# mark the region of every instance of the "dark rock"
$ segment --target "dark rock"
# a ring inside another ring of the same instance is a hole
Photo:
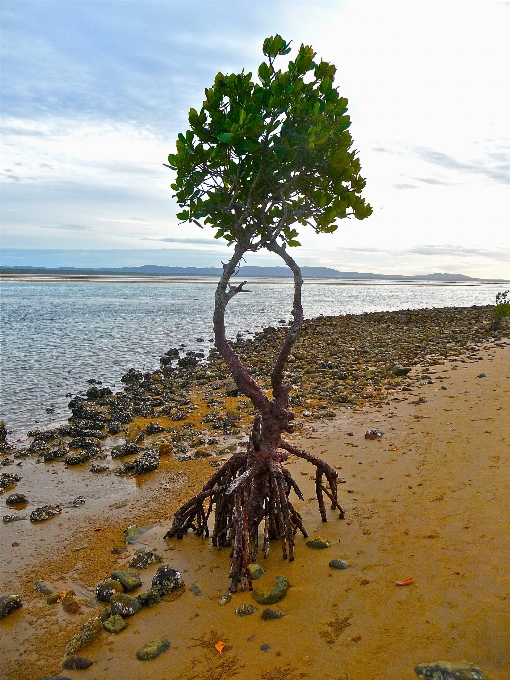
[[[122,446],[115,446],[112,450],[111,455],[112,459],[123,457],[129,455],[135,454],[140,452],[140,448],[137,444],[133,443],[128,443]]]
[[[446,662],[440,661],[428,664],[421,664],[415,667],[415,671],[418,676],[427,680],[488,680],[482,671],[474,665],[463,662]]]
[[[25,517],[20,515],[6,515],[2,516],[2,522],[6,524],[18,521],[25,519]]]
[[[109,471],[109,467],[108,465],[104,465],[93,463],[90,467],[90,472],[96,474],[97,474]]]
[[[276,576],[275,582],[272,590],[268,592],[260,588],[256,589],[252,594],[253,599],[259,604],[264,605],[269,605],[274,604],[282,600],[286,595],[290,586],[289,580],[284,576]]]
[[[62,664],[62,668],[68,670],[84,670],[88,668],[93,665],[93,661],[80,656],[73,655],[67,658]]]
[[[258,611],[258,608],[252,605],[246,604],[242,604],[244,605],[239,605],[235,610],[235,614],[239,616],[245,616],[250,615]]]
[[[99,388],[94,385],[87,390],[86,395],[89,400],[94,400],[101,399],[108,396],[112,395],[112,390],[107,387],[103,388]]]
[[[146,434],[149,435],[159,433],[165,431],[164,427],[155,422],[149,422],[146,427]]]
[[[91,448],[76,454],[68,454],[64,459],[64,463],[69,466],[80,465],[89,462],[93,454]]]
[[[62,510],[60,505],[45,505],[45,506],[38,508],[31,512],[30,517],[30,522],[37,522],[44,521],[61,513]]]
[[[395,364],[390,370],[390,372],[394,375],[398,377],[402,377],[407,375],[411,370],[411,368],[409,367],[405,367],[400,364]]]
[[[116,614],[109,617],[103,622],[103,626],[108,632],[116,634],[120,632],[125,629],[127,625],[122,616]]]
[[[286,615],[281,610],[277,610],[269,608],[265,608],[263,611],[261,616],[262,620],[275,620],[281,618]]]
[[[478,375],[477,374],[476,378],[482,378],[486,377],[486,374],[484,373],[482,373]]]
[[[84,504],[85,504],[86,500],[84,496],[77,496],[71,503],[71,505],[74,507],[78,507]]]
[[[158,593],[160,597],[164,597],[184,588],[185,585],[182,579],[180,572],[173,569],[167,566],[163,566],[158,569],[152,580],[152,589]]]
[[[154,659],[164,652],[170,648],[170,643],[167,638],[160,638],[151,641],[145,644],[141,649],[136,652],[136,656],[138,660],[150,660]]]
[[[121,381],[127,385],[132,385],[143,381],[143,374],[139,371],[131,367],[123,377],[122,375]]]
[[[70,449],[76,449],[81,448],[88,449],[94,447],[100,447],[100,442],[98,438],[94,437],[90,437],[80,436],[82,437],[77,437],[70,441],[68,445]]]
[[[123,617],[123,618],[132,616],[136,614],[141,610],[142,606],[137,598],[123,593],[117,593],[112,596],[110,600],[110,604],[112,615],[113,616],[117,614]]]
[[[7,439],[7,429],[4,421],[0,421],[0,442],[5,442]]]
[[[18,595],[14,594],[8,594],[0,597],[0,619],[2,619],[21,607],[23,604],[21,599]]]
[[[123,586],[119,581],[112,578],[100,580],[96,586],[95,594],[97,599],[104,602],[110,602],[111,597],[116,594],[123,592]]]
[[[108,430],[109,434],[114,435],[118,434],[121,431],[122,427],[121,422],[116,420],[111,420],[108,425]]]
[[[343,560],[339,559],[334,559],[329,562],[329,566],[332,568],[339,570],[343,570],[349,568],[349,564]]]
[[[142,586],[142,581],[137,571],[133,570],[120,570],[111,572],[111,578],[114,580],[119,581],[123,588],[125,592],[131,592]]]
[[[44,462],[50,462],[54,460],[60,459],[69,454],[69,449],[67,445],[66,445],[51,449],[43,453],[43,458]]]
[[[57,675],[59,676],[43,676],[45,677],[38,679],[41,680],[70,680],[72,679],[67,676]]]
[[[0,491],[2,491],[16,485],[21,479],[20,475],[13,473],[1,473],[0,478]]]

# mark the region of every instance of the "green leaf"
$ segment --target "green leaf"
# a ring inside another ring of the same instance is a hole
[[[218,141],[222,143],[227,144],[229,143],[232,136],[230,133],[222,133],[217,136]]]
[[[177,218],[182,221],[186,221],[190,219],[189,218],[190,214],[188,210],[184,210],[176,215]]]

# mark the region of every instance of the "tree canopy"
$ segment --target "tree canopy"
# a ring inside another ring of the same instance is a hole
[[[349,130],[351,122],[347,112],[347,99],[341,96],[334,84],[336,67],[328,62],[315,60],[316,54],[310,46],[301,45],[295,59],[289,61],[286,70],[276,70],[276,58],[289,54],[292,48],[279,34],[263,41],[263,52],[266,58],[258,67],[258,81],[254,80],[251,72],[226,75],[218,73],[212,87],[205,90],[206,98],[199,112],[191,107],[189,114],[190,129],[178,136],[175,153],[168,156],[169,166],[177,173],[172,187],[181,210],[177,217],[184,222],[210,225],[215,231],[215,238],[225,238],[229,244],[236,243],[245,251],[256,251],[278,242],[280,246],[298,246],[298,225],[308,225],[318,233],[333,233],[338,227],[337,220],[352,216],[361,220],[372,214],[372,207],[360,196],[365,184]]]

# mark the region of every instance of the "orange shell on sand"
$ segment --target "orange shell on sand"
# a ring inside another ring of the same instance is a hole
[[[395,585],[400,586],[405,586],[410,585],[414,582],[414,578],[412,577],[410,577],[404,580],[395,582]]]
[[[216,650],[221,654],[225,646],[225,644],[224,642],[220,640],[215,645]]]

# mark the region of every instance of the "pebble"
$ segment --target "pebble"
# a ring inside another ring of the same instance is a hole
[[[309,548],[316,549],[323,549],[328,548],[330,547],[330,543],[321,537],[319,536],[315,538],[307,541],[306,540],[306,544]]]
[[[349,568],[349,564],[343,560],[339,559],[334,559],[329,562],[329,566],[334,569],[343,570]]]
[[[145,569],[152,565],[157,563],[162,562],[162,558],[158,555],[152,551],[148,549],[139,549],[129,563],[129,567],[136,569]]]
[[[84,670],[88,668],[93,665],[93,661],[80,656],[73,655],[64,660],[62,664],[62,668],[68,670]]]
[[[37,522],[44,521],[61,513],[62,509],[60,505],[45,505],[45,506],[38,508],[31,512],[30,517],[30,522]]]
[[[112,615],[118,614],[123,617],[129,617],[135,615],[142,609],[142,605],[137,598],[123,593],[115,593],[110,600],[110,604]]]
[[[38,679],[41,680],[70,680],[72,679],[67,676],[57,675],[59,676],[43,676],[45,677]]]
[[[281,618],[286,615],[280,610],[278,610],[270,608],[265,608],[262,613],[261,618],[263,620],[275,620]]]
[[[120,632],[127,627],[127,624],[122,617],[118,614],[114,614],[108,618],[103,622],[103,626],[107,631],[111,633],[116,634]]]
[[[250,615],[258,611],[258,608],[252,605],[246,604],[242,604],[244,605],[239,605],[235,610],[235,614],[239,616],[245,616]]]
[[[46,583],[40,580],[36,580],[34,583],[34,590],[46,596],[47,596],[51,595],[53,591],[51,587]]]
[[[462,662],[453,662],[437,661],[439,662],[419,664],[414,670],[419,677],[428,680],[489,680],[486,676],[480,669],[473,665]]]
[[[150,660],[157,658],[160,654],[164,652],[170,648],[170,643],[167,638],[158,638],[147,643],[139,650],[136,653],[137,659],[141,661]]]
[[[28,502],[28,498],[23,494],[19,493],[15,493],[9,495],[6,500],[6,504],[9,505],[16,505],[27,504]]]

